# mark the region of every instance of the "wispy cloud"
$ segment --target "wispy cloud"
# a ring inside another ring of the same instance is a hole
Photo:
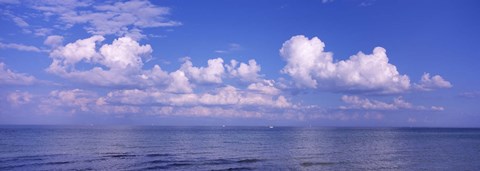
[[[325,4],[326,3],[330,3],[334,1],[335,0],[321,0],[321,2]]]
[[[238,51],[242,49],[242,46],[240,44],[234,43],[230,43],[228,46],[228,48],[221,50],[216,50],[213,52],[222,54],[226,53],[230,53],[236,51]]]
[[[469,92],[464,92],[459,94],[460,97],[467,98],[480,98],[480,91],[471,91]]]
[[[0,62],[0,84],[9,85],[31,85],[37,82],[38,80],[34,77],[24,73],[17,73],[7,68],[5,64],[2,62]]]
[[[134,34],[138,35],[141,34],[139,29],[155,27],[165,27],[182,25],[181,23],[167,19],[166,16],[170,14],[170,9],[165,7],[159,7],[145,0],[137,0],[122,2],[105,2],[81,1],[72,0],[68,1],[57,2],[49,1],[42,1],[35,3],[31,6],[34,9],[41,11],[44,16],[49,18],[53,18],[59,21],[59,24],[63,24],[66,29],[78,24],[86,24],[86,31],[95,35],[106,35],[115,34],[120,36]]]
[[[340,106],[339,108],[343,110],[355,109],[366,110],[399,110],[403,109],[414,110],[426,110],[439,111],[443,111],[444,109],[443,107],[435,106],[428,107],[422,106],[417,106],[413,105],[409,102],[405,101],[402,97],[398,97],[393,99],[393,102],[389,103],[377,100],[373,100],[366,98],[362,98],[358,96],[353,96],[345,95],[341,97],[342,101],[348,104],[348,106]]]
[[[20,44],[14,43],[4,43],[0,42],[0,49],[13,49],[21,51],[39,52],[47,52],[47,50],[43,50],[37,47],[33,46]]]
[[[14,106],[19,106],[31,102],[33,95],[28,92],[18,91],[17,89],[17,91],[9,93],[7,97],[7,101]]]
[[[361,7],[366,7],[371,6],[375,4],[375,0],[365,0],[358,5]]]
[[[17,26],[24,29],[29,27],[30,25],[30,24],[26,22],[23,18],[16,15],[12,14],[12,12],[7,10],[3,10],[1,11],[3,15],[10,19],[11,19],[12,22]],[[1,3],[8,3],[10,2],[0,2]],[[12,4],[17,4],[15,3],[10,3]]]

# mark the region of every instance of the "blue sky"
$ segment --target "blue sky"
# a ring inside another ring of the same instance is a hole
[[[254,125],[331,126],[409,126],[478,127],[480,122],[480,82],[478,75],[480,28],[480,3],[476,1],[377,1],[371,0],[243,1],[124,1],[114,2],[92,1],[38,1],[0,0],[0,11],[2,26],[0,37],[0,124],[133,124],[176,125]]]

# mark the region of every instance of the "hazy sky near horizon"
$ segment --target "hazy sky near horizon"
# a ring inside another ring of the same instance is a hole
[[[172,0],[158,1],[135,0],[129,1],[87,1],[74,0],[58,1],[0,0],[1,31],[0,36],[0,124],[143,124],[166,125],[242,125],[405,126],[480,127],[480,80],[478,75],[480,59],[480,2],[473,0],[458,1],[448,0],[443,1],[315,0],[299,1],[279,0],[249,1],[176,1]]]

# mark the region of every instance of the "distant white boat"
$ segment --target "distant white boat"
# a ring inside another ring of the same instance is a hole
[[[222,127],[227,127],[224,125],[222,125]]]
[[[270,129],[275,128],[273,126],[269,126]]]

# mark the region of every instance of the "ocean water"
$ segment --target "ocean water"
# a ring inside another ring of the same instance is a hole
[[[0,170],[159,170],[163,169],[170,170],[480,170],[480,129],[415,128],[321,128],[276,127],[271,129],[267,127],[192,127],[117,126],[0,126]]]

